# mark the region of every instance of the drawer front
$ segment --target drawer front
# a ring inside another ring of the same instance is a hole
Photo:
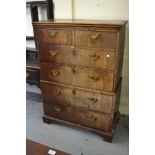
[[[74,34],[74,39],[75,37],[74,44],[77,47],[97,48],[104,49],[116,49],[117,39],[117,34],[116,32],[112,32],[96,31],[75,31]]]
[[[79,107],[86,108],[92,110],[99,111],[105,113],[112,113],[113,103],[113,95],[108,94],[104,94],[100,92],[88,90],[89,89],[81,89],[76,87],[58,84],[52,83],[50,84],[45,82],[41,82],[41,88],[43,96],[44,99],[54,101],[59,104],[73,105]]]
[[[66,30],[52,29],[40,28],[42,29],[38,29],[37,32],[37,36],[38,42],[42,43],[53,44],[67,45],[71,45],[72,43],[72,31]]]
[[[26,80],[38,81],[40,78],[40,74],[38,70],[36,69],[37,70],[33,69],[28,69],[27,67],[26,72]]]
[[[105,115],[100,113],[93,112],[85,109],[74,107],[67,105],[58,104],[53,101],[45,101],[44,99],[44,105],[43,103],[44,109],[44,114],[49,116],[57,118],[63,120],[68,121],[73,123],[77,123],[81,125],[105,131],[109,131],[110,129],[111,119],[109,115]]]
[[[92,89],[96,89],[100,90],[107,91],[111,92],[113,89],[113,84],[114,74],[110,72],[105,72],[97,70],[93,70],[84,68],[74,67],[70,67],[52,64],[42,63],[41,66],[41,79],[45,81],[49,81],[54,82],[68,84]]]
[[[70,64],[79,66],[96,68],[100,68],[113,71],[115,67],[115,54],[114,50],[112,51],[101,51],[82,49],[76,48],[72,48],[61,46],[57,46],[53,45],[49,46],[44,45],[40,45],[39,47],[40,53],[40,58],[41,62],[49,62],[61,64]]]

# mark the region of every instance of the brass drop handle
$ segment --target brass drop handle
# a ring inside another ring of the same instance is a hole
[[[58,31],[50,30],[49,32],[49,36],[53,38],[54,37],[56,36],[57,32]]]
[[[54,96],[58,96],[62,93],[60,91],[55,89],[55,90],[52,91],[52,93]]]
[[[88,96],[88,99],[92,102],[90,103],[94,103],[98,101],[98,99],[93,97],[89,98]]]
[[[54,50],[51,50],[49,51],[51,56],[56,56],[57,55],[57,51],[53,49]]]
[[[54,107],[54,109],[57,113],[58,112],[62,111],[62,108],[58,107]]]
[[[72,68],[71,66],[72,73],[75,74],[76,72],[75,66],[73,66]]]
[[[88,74],[88,79],[92,81],[93,82],[97,81],[99,78],[100,77],[89,76]]]
[[[87,118],[89,119],[88,120],[91,122],[94,122],[98,119],[96,117],[92,116]]]
[[[60,73],[60,71],[54,70],[51,71],[51,72],[53,76],[58,76]]]
[[[93,39],[97,39],[99,37],[100,33],[101,32],[91,32],[90,38],[91,37]]]
[[[93,61],[97,61],[99,58],[100,57],[95,54],[97,53],[92,53],[94,54],[89,54],[90,57]]]

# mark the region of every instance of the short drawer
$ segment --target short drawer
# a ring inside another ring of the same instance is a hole
[[[59,104],[63,104],[76,106],[79,107],[88,109],[105,113],[112,113],[113,111],[113,107],[114,95],[109,93],[104,93],[99,91],[95,91],[87,89],[83,89],[78,87],[76,87],[60,84],[45,82],[41,82],[41,89],[43,96],[44,99],[54,101]]]
[[[90,50],[86,49],[74,48],[62,46],[53,45],[49,46],[45,45],[39,45],[40,57],[40,61],[43,62],[48,62],[62,64],[66,64],[71,65],[69,64],[86,67],[99,68],[113,71],[115,67],[115,51],[113,50]]]
[[[84,126],[89,127],[100,130],[105,131],[110,131],[111,125],[111,118],[109,115],[105,115],[100,113],[93,112],[89,110],[83,109],[84,108],[73,107],[68,105],[62,104],[58,104],[53,101],[49,102],[51,101],[44,100],[43,106],[44,108],[44,113],[45,115],[60,119],[65,121],[69,121],[70,122],[79,124]]]
[[[72,31],[68,30],[55,29],[39,28],[41,29],[37,29],[36,33],[37,37],[39,43],[56,44],[65,45],[71,45],[72,43]]]
[[[110,92],[114,90],[113,89],[114,73],[110,72],[105,72],[101,70],[95,70],[86,68],[82,68],[73,66],[72,67],[68,66],[57,65],[55,64],[41,63],[41,79],[45,81],[49,81],[59,83],[68,84],[87,88],[101,90]]]
[[[89,48],[106,49],[116,49],[117,41],[117,32],[112,32],[108,31],[110,32],[102,31],[74,31],[74,43],[75,47],[84,47]]]

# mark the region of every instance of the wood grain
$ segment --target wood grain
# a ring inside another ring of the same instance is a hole
[[[118,32],[117,40],[118,44],[117,43],[116,57],[115,64],[116,62],[115,68],[116,66],[115,71],[115,75],[116,79],[115,83],[118,83],[122,75],[123,60],[124,53],[124,49],[125,35],[125,26],[123,26],[123,28],[119,31],[121,32]]]
[[[99,68],[105,70],[114,71],[115,65],[115,50],[98,50],[90,49],[74,48],[70,46],[51,45],[47,46],[46,44],[41,44],[39,45],[40,57],[40,61],[43,62],[53,63],[60,64],[75,65],[83,67]]]
[[[37,36],[38,42],[42,43],[51,44],[67,45],[72,45],[72,31],[68,30],[55,29],[51,28],[50,29],[44,28],[40,28],[42,29],[37,29]],[[50,31],[51,33],[55,32],[55,35],[53,36],[50,35]]]
[[[86,20],[48,20],[46,21],[33,22],[39,53],[41,65],[41,88],[44,101],[43,105],[44,111],[43,122],[49,123],[54,120],[99,133],[106,141],[111,142],[112,140],[113,130],[119,118],[119,104],[121,88],[121,76],[123,60],[124,41],[126,21],[108,21]],[[50,30],[52,35],[56,32],[56,33],[52,38],[49,34]]]
[[[89,20],[73,19],[56,19],[52,20],[47,20],[35,22],[33,22],[33,26],[38,27],[44,27],[42,26],[49,27],[58,27],[56,28],[60,27],[64,28],[65,27],[70,28],[74,27],[78,28],[79,27],[83,29],[85,28],[89,28],[93,29],[93,28],[97,29],[99,28],[109,30],[119,30],[123,27],[122,26],[126,25],[127,21],[123,20]]]
[[[43,122],[48,124],[57,122],[62,123],[66,123],[64,124],[69,125],[73,127],[77,127],[82,129],[87,130],[94,132],[98,134],[104,138],[104,141],[111,143],[112,142],[112,138],[113,136],[112,132],[109,132],[103,131],[89,127],[84,126],[76,123],[76,124],[72,122],[62,120],[62,119],[55,118],[50,116],[44,115],[43,116]],[[116,119],[118,119],[117,117]]]
[[[96,113],[86,109],[75,107],[69,105],[61,104],[57,104],[56,102],[52,101],[50,101],[44,100],[44,111],[45,115],[50,116],[75,123],[89,127],[93,127],[92,128],[101,130],[105,131],[109,131],[110,129],[110,122],[111,124],[110,116],[101,114],[100,113]]]
[[[54,82],[68,84],[76,86],[78,86],[93,89],[106,91],[108,92],[112,92],[113,90],[114,85],[113,82],[114,78],[114,74],[111,72],[104,72],[100,70],[98,70],[76,67],[73,66],[73,68],[69,66],[64,66],[53,64],[41,63],[41,78],[42,80]],[[59,75],[55,76],[51,73],[54,71],[59,73]],[[96,81],[94,81],[90,78],[95,78]],[[75,72],[72,71],[75,70]]]
[[[38,143],[28,139],[26,141],[26,155],[48,155],[48,151],[51,150],[56,151],[56,155],[69,155],[69,154],[58,150],[48,146],[43,145],[43,144]]]
[[[95,91],[95,92],[91,90],[87,89],[81,89],[77,87],[70,86],[61,84],[52,83],[41,81],[41,88],[44,99],[56,102],[56,103],[61,104],[71,105],[75,106],[92,110],[105,113],[113,113],[113,104],[114,94],[102,94],[101,92]],[[60,92],[58,95],[54,93],[56,92]],[[97,100],[91,100],[92,98]]]
[[[101,50],[106,49],[115,49],[116,47],[116,33],[114,32],[108,32],[96,31],[92,31],[89,30],[85,31],[74,31],[74,46],[77,47],[83,47],[92,48],[103,49]],[[94,39],[90,37],[90,36],[94,34],[98,34],[98,37]]]

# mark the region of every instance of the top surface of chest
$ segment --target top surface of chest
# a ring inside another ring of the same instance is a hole
[[[124,20],[81,20],[65,19],[56,19],[54,20],[46,20],[34,22],[33,23],[34,27],[35,25],[38,26],[45,26],[49,25],[56,26],[65,26],[82,27],[97,27],[108,28],[119,29],[128,22]]]

